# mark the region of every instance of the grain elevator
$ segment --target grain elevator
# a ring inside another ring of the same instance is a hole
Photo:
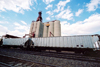
[[[39,16],[36,21],[32,21],[30,28],[29,34],[30,33],[34,32],[36,38],[37,37],[48,37],[61,36],[61,25],[59,20],[56,20],[48,22],[42,23],[42,19],[41,14],[39,11]],[[31,34],[30,37],[32,37]]]

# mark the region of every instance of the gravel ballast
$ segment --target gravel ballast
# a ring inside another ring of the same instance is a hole
[[[0,49],[0,54],[1,54],[9,56],[23,59],[32,61],[46,64],[54,65],[64,67],[100,67],[100,63],[98,62],[99,63],[95,62],[83,61],[78,60],[66,59],[59,58],[51,57],[42,56],[36,55],[24,54],[15,52],[11,52],[7,51],[9,52],[3,50],[2,52]]]

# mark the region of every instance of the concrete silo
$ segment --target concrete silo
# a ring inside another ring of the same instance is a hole
[[[49,22],[50,25],[48,30],[48,37],[52,37],[53,35],[52,34],[54,34],[54,22],[53,21]],[[51,34],[51,33],[53,33]]]
[[[29,34],[30,32],[31,34],[34,26],[34,21],[32,21],[30,28]]]
[[[38,37],[43,37],[43,30],[44,24],[43,23],[39,21],[39,31],[38,35],[39,33]]]
[[[48,29],[46,25],[49,23],[44,23],[43,33],[43,37],[48,37]]]
[[[32,32],[36,31],[37,23],[38,22],[34,22],[33,28]]]
[[[57,36],[61,36],[61,26],[60,21],[57,20],[44,23],[42,23],[42,15],[41,17],[42,12],[39,12],[39,16],[38,16],[37,20],[31,23],[30,32],[31,34],[32,32],[34,37],[34,35],[35,33],[35,37],[48,37]],[[34,33],[33,33],[33,32],[34,32]]]
[[[35,28],[35,37],[43,37],[43,28],[44,26],[42,22],[41,21],[37,21],[35,25],[36,25]]]
[[[61,26],[60,21],[56,20],[54,22],[54,36],[61,36]]]
[[[35,37],[38,37],[39,35],[39,31],[40,21],[38,21],[36,22],[35,33]]]
[[[30,33],[34,32],[36,38],[37,37],[48,37],[57,36],[61,36],[61,26],[60,21],[56,20],[55,21],[51,21],[49,22],[43,23],[40,21],[32,22],[31,25],[30,29]]]
[[[33,33],[34,31],[35,37],[43,37],[43,28],[44,26],[42,22],[40,21],[36,21],[38,22],[32,22],[31,25],[30,29],[30,33]],[[30,37],[31,37],[31,36],[30,35]]]

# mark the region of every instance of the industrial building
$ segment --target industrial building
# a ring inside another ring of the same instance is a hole
[[[56,20],[48,22],[42,23],[42,15],[41,17],[42,13],[41,11],[38,13],[39,15],[36,21],[32,21],[30,28],[29,35],[29,37],[32,37],[30,38],[35,37],[48,37],[61,36],[61,26],[60,21]],[[26,35],[25,34],[25,36],[26,36]]]
[[[61,36],[61,26],[60,21],[56,20],[54,21],[52,21],[43,23],[40,21],[32,21],[30,28],[30,32],[29,33],[35,32],[34,33],[36,38],[37,37],[50,37],[57,36]],[[31,35],[30,36],[31,38]]]

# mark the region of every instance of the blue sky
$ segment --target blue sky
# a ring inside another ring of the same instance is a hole
[[[38,16],[38,12],[41,11],[42,11],[43,24],[45,22],[56,20],[59,20],[61,23],[61,34],[62,36],[77,35],[87,35],[96,34],[100,34],[100,0],[6,0],[0,0],[0,36],[5,35],[6,33],[18,36],[22,36],[21,37],[25,34],[29,33],[29,31],[32,20],[36,21],[36,20]]]

